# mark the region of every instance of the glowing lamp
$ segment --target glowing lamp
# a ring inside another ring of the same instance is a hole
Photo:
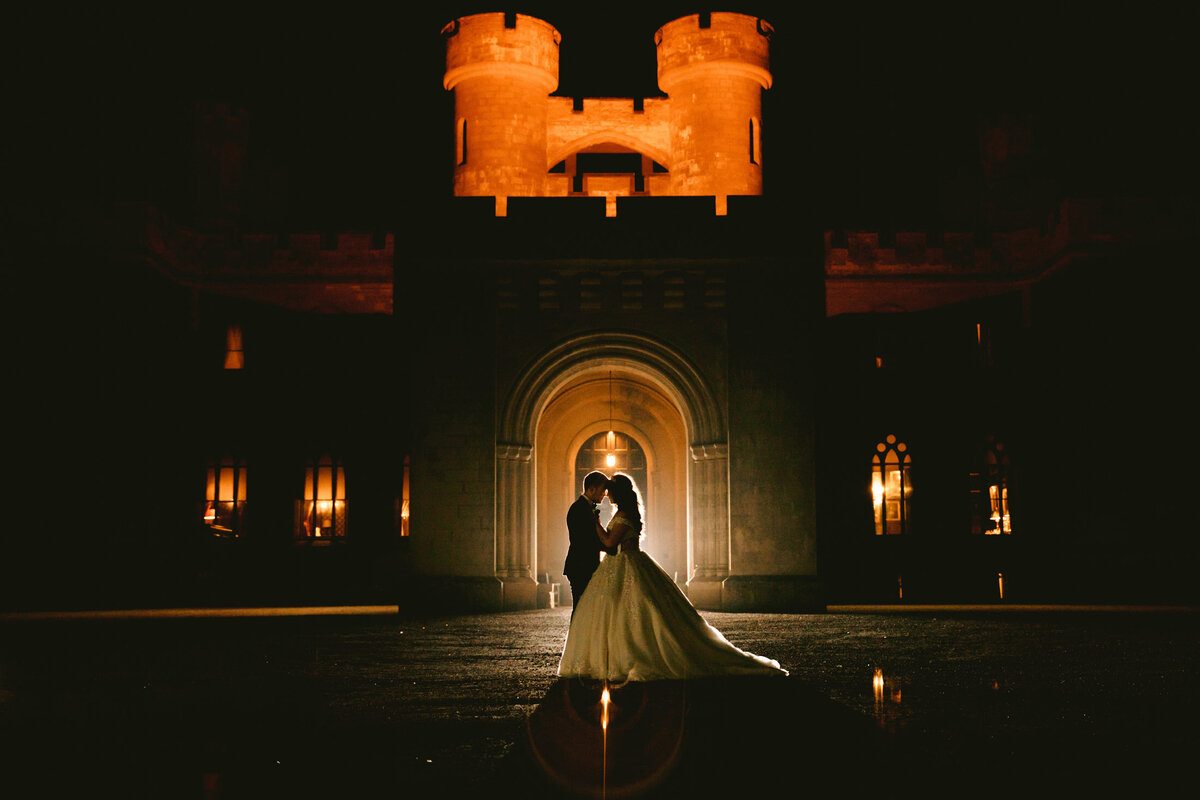
[[[207,504],[203,518],[206,523],[214,523],[216,519],[216,514],[214,506],[211,503]]]
[[[873,684],[873,692],[876,703],[882,702],[884,695],[884,676],[881,668],[874,669]]]
[[[601,721],[603,730],[606,730],[608,722],[608,712],[610,701],[610,695],[607,686],[603,689],[601,697],[602,709]]]
[[[614,453],[609,453],[606,457],[606,465],[611,468],[615,466],[616,461],[616,457]]]

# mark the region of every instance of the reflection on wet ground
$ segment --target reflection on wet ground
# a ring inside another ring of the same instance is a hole
[[[610,725],[603,726],[602,685],[570,680],[557,681],[528,720],[526,737],[508,758],[506,785],[525,786],[536,796],[597,797],[661,796],[666,797],[741,797],[756,787],[782,787],[830,783],[863,760],[883,769],[893,756],[887,740],[864,718],[837,705],[795,680],[769,676],[626,684],[611,691]],[[883,789],[881,780],[859,776],[854,781],[861,788]]]
[[[792,677],[633,684],[611,688],[606,728],[600,684],[555,680],[554,671],[567,629],[569,608],[498,615],[426,619],[379,617],[0,622],[0,796],[106,794],[130,797],[413,796],[741,796],[769,789],[885,798],[918,789],[925,795],[1111,792],[1122,786],[1153,796],[1188,774],[1200,704],[1191,682],[1200,647],[1195,613],[863,614],[783,615],[705,614],[735,645],[779,659]]]

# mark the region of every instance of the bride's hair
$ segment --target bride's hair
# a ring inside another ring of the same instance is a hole
[[[617,473],[609,481],[607,487],[610,498],[619,511],[623,512],[629,519],[636,531],[640,534],[643,528],[643,508],[640,494],[635,484],[630,476],[624,473]]]

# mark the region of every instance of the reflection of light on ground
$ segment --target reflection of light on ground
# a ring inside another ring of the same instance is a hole
[[[875,668],[872,683],[874,702],[874,710],[877,723],[882,727],[888,730],[895,730],[903,724],[901,717],[902,679],[895,676],[885,677],[882,668]]]
[[[30,612],[23,612],[0,614],[0,620],[104,619],[214,618],[255,617],[301,617],[310,616],[395,615],[400,612],[397,605],[359,606],[254,607],[250,608],[185,608]]]
[[[611,786],[616,796],[643,792],[661,784],[678,762],[686,715],[684,682],[626,683],[619,686],[576,679],[561,679],[527,720],[528,745],[534,762],[546,778],[563,790],[603,797]]]

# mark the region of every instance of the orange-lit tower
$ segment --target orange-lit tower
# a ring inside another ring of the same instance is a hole
[[[757,195],[762,194],[761,91],[771,87],[772,77],[768,67],[770,25],[756,17],[734,13],[711,13],[706,20],[697,14],[670,21],[656,32],[658,84],[670,97],[671,195],[716,195],[721,209],[726,195]]]
[[[460,17],[442,29],[447,41],[444,87],[455,92],[455,149],[454,192],[456,196],[496,196],[500,205],[507,196],[543,196],[547,171],[547,96],[558,87],[560,32],[541,19],[519,14],[508,17],[503,13],[486,13]]]

